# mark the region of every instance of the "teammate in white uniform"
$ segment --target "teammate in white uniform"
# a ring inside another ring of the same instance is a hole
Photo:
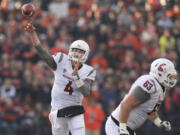
[[[129,92],[125,97],[117,108],[113,111],[111,115],[108,119],[106,123],[105,129],[107,135],[135,135],[134,129],[135,130],[141,126],[142,126],[144,122],[148,119],[149,119],[154,122],[154,124],[163,129],[164,129],[170,132],[171,128],[170,122],[166,121],[161,121],[157,113],[158,110],[162,101],[163,101],[165,96],[166,88],[170,87],[174,87],[177,82],[177,73],[173,63],[169,60],[164,58],[159,58],[152,62],[150,72],[148,75],[143,75],[138,78],[133,84],[131,87]]]
[[[55,55],[51,55],[45,50],[41,47],[40,42],[34,27],[32,23],[28,23],[25,28],[26,31],[30,33],[32,40],[33,44],[41,58],[50,66],[54,73],[55,79],[51,94],[51,100],[52,98],[51,104],[52,108],[49,116],[52,126],[52,131],[53,135],[69,135],[69,129],[72,135],[85,135],[84,114],[84,109],[82,105],[82,100],[84,96],[89,96],[93,80],[95,80],[96,72],[94,68],[85,64],[88,57],[89,51],[89,45],[85,41],[81,40],[77,40],[72,43],[70,47],[68,55],[59,52]]]

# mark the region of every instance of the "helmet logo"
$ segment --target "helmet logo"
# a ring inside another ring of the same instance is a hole
[[[158,71],[159,71],[163,72],[163,68],[161,68],[167,64],[161,64],[160,66],[159,64]]]

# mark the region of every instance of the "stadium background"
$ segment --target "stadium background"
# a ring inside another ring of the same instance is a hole
[[[92,96],[84,100],[84,105],[86,108],[85,119],[86,123],[87,135],[105,135],[104,130],[104,124],[107,117],[121,101],[133,82],[139,75],[148,73],[150,64],[155,58],[162,57],[166,57],[172,60],[176,65],[177,70],[180,71],[180,0],[83,0],[33,0],[32,2],[37,6],[36,15],[32,20],[37,29],[43,47],[49,50],[52,54],[61,51],[67,54],[69,45],[73,40],[80,39],[86,40],[90,44],[91,52],[87,63],[97,68],[97,77],[92,89]],[[0,0],[0,95],[0,135],[51,135],[50,122],[49,124],[48,115],[50,108],[50,92],[53,82],[53,74],[50,69],[39,57],[34,51],[29,35],[22,29],[25,21],[21,14],[20,9],[21,5],[32,1],[28,0]],[[161,106],[159,113],[162,120],[169,120],[172,124],[172,131],[169,133],[161,130],[156,127],[149,121],[137,131],[137,135],[180,135],[180,86],[178,83],[175,88],[168,90],[164,102]]]

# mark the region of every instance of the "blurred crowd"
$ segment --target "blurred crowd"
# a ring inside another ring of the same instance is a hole
[[[32,45],[29,35],[24,31],[23,27],[27,19],[23,17],[20,10],[21,5],[27,2],[33,2],[36,6],[36,14],[31,20],[35,26],[41,40],[42,46],[48,50],[52,54],[60,51],[67,54],[69,45],[76,39],[83,39],[89,43],[91,50],[89,58],[87,63],[93,66],[97,69],[97,77],[92,89],[92,96],[83,100],[86,110],[85,117],[86,131],[87,135],[105,135],[104,130],[104,124],[106,119],[120,102],[129,89],[131,85],[137,77],[143,74],[148,74],[151,62],[156,58],[163,57],[168,58],[174,62],[178,71],[180,72],[180,0],[58,0],[54,1],[50,0],[33,1],[29,0],[17,1],[19,0],[0,0],[0,94],[0,135],[51,135],[51,130],[50,123],[48,119],[49,109],[50,111],[51,89],[54,78],[53,74],[50,69],[40,58],[36,53]],[[168,90],[164,102],[161,106],[159,113],[161,118],[165,120],[169,120],[172,124],[172,128],[171,135],[180,135],[180,84],[178,83],[175,88]],[[147,122],[143,127],[137,131],[137,135],[168,135],[170,134],[155,127],[151,122]]]

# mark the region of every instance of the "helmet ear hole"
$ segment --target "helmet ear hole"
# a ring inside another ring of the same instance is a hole
[[[154,66],[157,67],[159,64],[158,63]]]

